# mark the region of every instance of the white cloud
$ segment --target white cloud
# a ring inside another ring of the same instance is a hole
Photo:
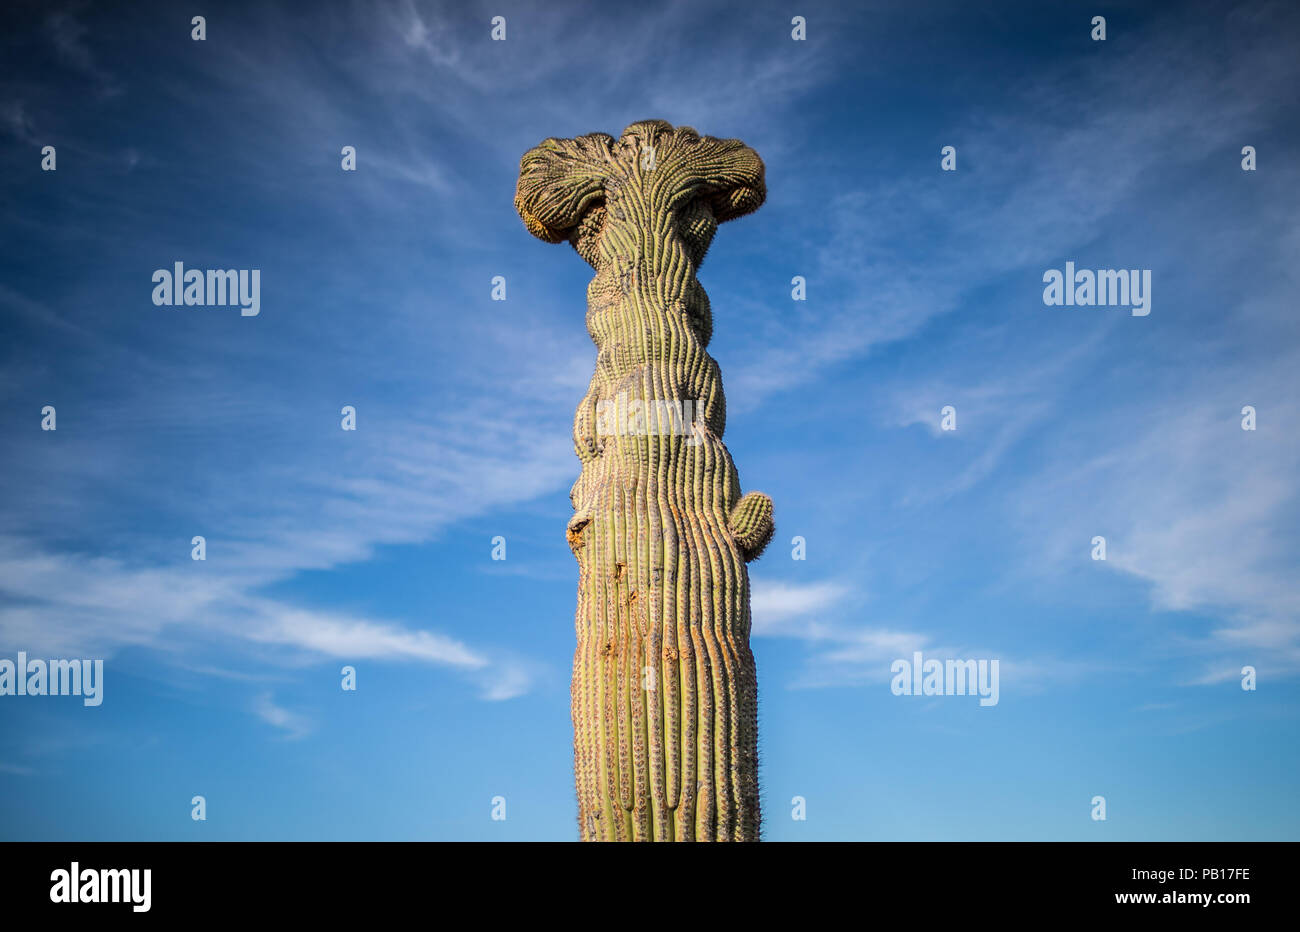
[[[46,31],[61,62],[92,80],[99,95],[105,97],[116,96],[122,92],[122,88],[115,78],[97,63],[86,42],[89,31],[85,24],[68,12],[62,11],[50,15],[46,21]]]
[[[1286,89],[1293,81],[1292,66],[1266,54],[1271,37],[1258,35],[1261,48],[1241,47],[1224,74],[1206,67],[1200,38],[1170,21],[1150,29],[1142,43],[1107,70],[1067,62],[1041,72],[997,111],[978,110],[948,132],[959,145],[959,174],[940,173],[938,148],[928,155],[934,170],[900,177],[882,172],[838,187],[821,174],[791,178],[787,198],[823,201],[797,242],[805,267],[792,270],[809,278],[811,317],[779,292],[769,302],[792,311],[764,319],[727,372],[728,402],[740,411],[772,395],[823,378],[838,364],[865,356],[881,347],[918,337],[939,318],[969,307],[972,295],[1014,273],[1032,278],[1113,229],[1116,219],[1141,199],[1147,179],[1169,168],[1168,138],[1179,138],[1178,161],[1192,163],[1240,148],[1240,137],[1259,125],[1261,100],[1288,100]],[[980,182],[952,196],[953,184],[975,170]]]
[[[313,730],[313,725],[307,717],[284,708],[276,704],[271,693],[263,693],[256,698],[253,708],[254,713],[265,722],[283,731],[286,738],[295,739],[304,737]]]
[[[1168,394],[1155,391],[1093,413],[1076,412],[1070,424],[1074,439],[1053,448],[1054,456],[1017,493],[1022,534],[1041,543],[1030,556],[1029,568],[1063,570],[1087,555],[1086,543],[1096,534],[1107,539],[1107,560],[1097,571],[1117,571],[1147,583],[1151,608],[1159,612],[1209,614],[1222,620],[1199,635],[1182,630],[1177,639],[1182,648],[1209,655],[1207,669],[1192,682],[1213,683],[1237,677],[1244,662],[1274,673],[1300,673],[1300,588],[1296,584],[1300,545],[1295,532],[1300,511],[1296,477],[1300,475],[1300,438],[1291,427],[1300,417],[1300,405],[1292,389],[1300,355],[1291,350],[1271,359],[1217,369]],[[1239,408],[1250,399],[1265,413],[1254,432],[1241,430]]]
[[[899,627],[861,624],[856,621],[861,613],[850,606],[856,594],[852,586],[830,581],[805,584],[752,581],[753,636],[803,640],[807,650],[800,673],[788,685],[793,688],[817,688],[879,685],[891,680],[890,664],[898,658],[910,660],[916,650],[934,659],[998,659],[1003,682],[1018,693],[1032,692],[1113,670],[1115,666],[1084,660],[1017,656],[983,645],[958,645],[937,643],[931,635]]]
[[[774,634],[779,631],[780,623],[822,614],[829,608],[842,600],[850,591],[848,587],[839,583],[829,581],[807,584],[796,584],[767,581],[756,577],[751,581],[751,602],[756,634]]]
[[[336,658],[355,659],[411,660],[474,670],[488,666],[488,660],[454,639],[427,631],[413,631],[394,625],[337,616],[261,602],[256,606],[263,621],[250,635],[253,640],[280,643]]]

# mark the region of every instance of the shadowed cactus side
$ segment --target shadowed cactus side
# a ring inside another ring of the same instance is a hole
[[[758,840],[760,819],[757,774],[757,699],[746,563],[756,558],[773,536],[772,500],[759,492],[741,496],[737,471],[722,440],[727,415],[718,366],[706,350],[712,331],[712,310],[695,274],[720,223],[756,210],[765,199],[764,166],[757,154],[738,140],[718,140],[659,120],[630,125],[617,140],[605,134],[546,140],[523,156],[514,204],[530,233],[550,243],[568,241],[597,272],[588,288],[587,328],[598,350],[595,373],[575,416],[573,436],[582,471],[570,494],[575,512],[566,533],[580,568],[572,694],[580,836],[586,840]]]

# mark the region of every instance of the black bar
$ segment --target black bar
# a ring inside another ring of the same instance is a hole
[[[607,898],[642,914],[717,899],[716,907],[728,915],[780,901],[815,916],[837,903],[865,922],[880,908],[920,917],[1061,916],[1129,913],[1146,918],[1203,916],[1227,921],[1256,909],[1282,910],[1295,900],[1291,884],[1298,853],[1296,843],[1027,843],[770,844],[739,846],[616,846],[561,844],[432,843],[12,843],[1,846],[0,898],[7,918],[34,913],[54,919],[245,918],[373,918],[435,908],[428,921],[451,922],[460,907],[494,920],[515,909],[537,921],[571,912],[582,899]],[[141,910],[144,891],[123,886],[117,903],[53,902],[71,890],[55,872],[70,872],[75,861],[87,894],[97,892],[102,870],[149,869],[149,910]],[[1119,901],[1152,894],[1150,902]],[[1209,905],[1189,899],[1209,894]]]

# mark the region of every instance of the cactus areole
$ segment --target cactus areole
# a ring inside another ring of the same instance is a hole
[[[580,567],[571,694],[579,831],[583,840],[758,840],[760,819],[757,771],[757,700],[755,666],[749,643],[751,620],[747,562],[757,557],[773,535],[772,500],[758,491],[741,496],[737,472],[723,441],[726,411],[719,367],[706,350],[712,333],[711,304],[695,276],[719,224],[756,210],[765,199],[764,166],[756,152],[737,140],[715,139],[660,120],[631,124],[617,140],[603,133],[544,141],[522,157],[514,204],[530,233],[549,243],[568,241],[596,272],[588,288],[587,328],[598,350],[594,375],[574,419],[573,440],[582,471],[570,494],[575,513],[567,525],[567,539]]]

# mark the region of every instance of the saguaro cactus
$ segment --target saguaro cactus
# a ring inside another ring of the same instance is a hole
[[[757,209],[765,199],[764,167],[759,155],[739,141],[715,139],[659,120],[629,125],[618,141],[603,133],[545,141],[522,156],[515,205],[530,233],[550,243],[568,240],[597,273],[588,287],[587,328],[598,350],[594,376],[574,420],[573,439],[583,469],[570,495],[575,510],[566,534],[580,568],[572,691],[579,834],[586,840],[757,840],[759,832],[756,686],[746,563],[758,556],[773,535],[772,501],[757,491],[741,496],[736,470],[724,444],[725,404],[718,365],[706,351],[712,330],[711,306],[695,275],[719,224]]]

